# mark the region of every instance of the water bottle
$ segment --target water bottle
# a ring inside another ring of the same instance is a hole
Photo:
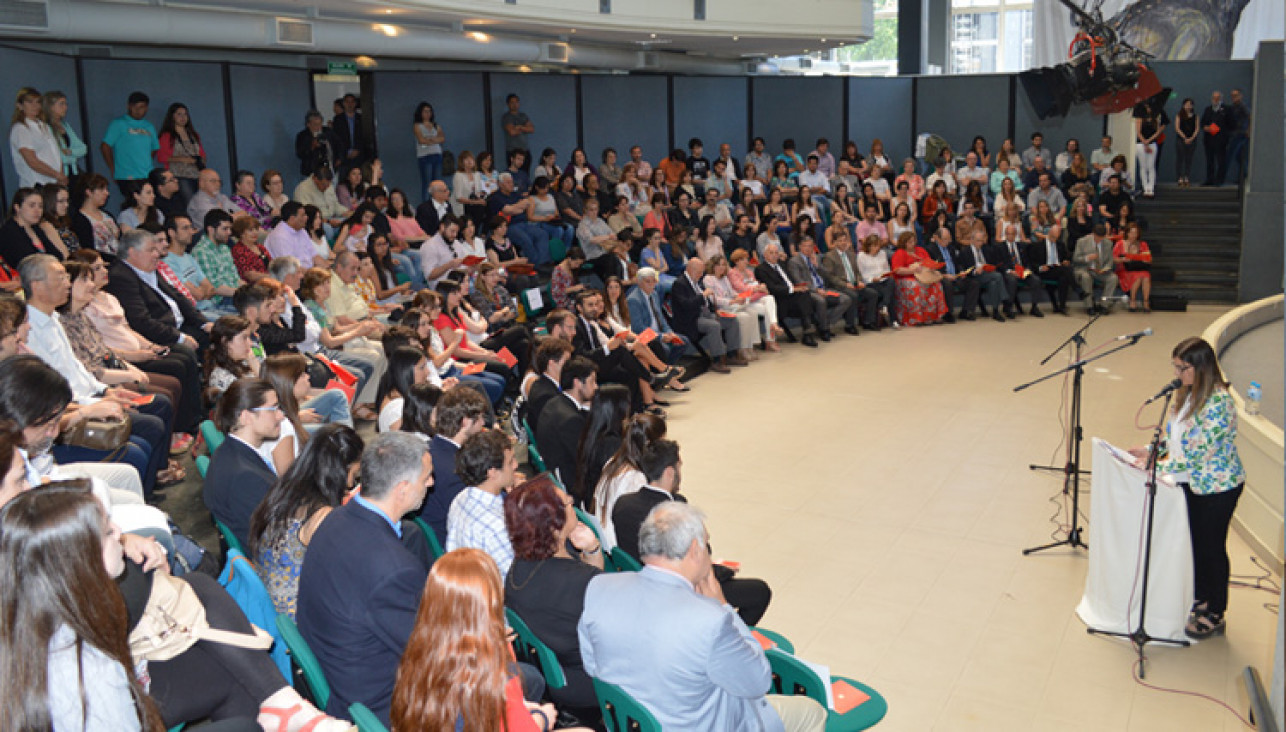
[[[1262,386],[1256,381],[1251,381],[1245,395],[1246,399],[1245,412],[1250,415],[1258,415],[1260,412],[1260,404],[1262,393]]]

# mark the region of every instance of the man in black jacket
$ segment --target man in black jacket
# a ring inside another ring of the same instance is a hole
[[[368,139],[363,123],[363,116],[358,110],[358,99],[356,95],[349,93],[342,98],[343,112],[335,116],[332,121],[331,130],[338,143],[336,154],[340,171],[346,174],[350,168],[360,166],[373,156],[373,147]]]
[[[560,380],[562,368],[571,357],[574,350],[572,344],[565,340],[554,336],[548,336],[540,340],[533,361],[534,369],[539,375],[528,389],[524,417],[529,427],[534,431],[542,411],[551,399],[561,393]]]
[[[549,471],[555,473],[565,486],[571,484],[575,474],[580,435],[588,418],[588,411],[597,389],[597,366],[587,358],[575,356],[563,367],[560,376],[561,395],[551,398],[542,411],[536,428],[536,443]]]
[[[1211,104],[1202,112],[1200,123],[1206,160],[1206,176],[1203,186],[1221,185],[1226,174],[1226,154],[1228,142],[1232,132],[1233,121],[1231,108],[1223,104],[1221,92],[1217,90],[1212,93]]]
[[[817,347],[817,340],[807,332],[810,323],[814,323],[821,338],[828,341],[831,337],[830,331],[817,321],[814,302],[808,290],[807,284],[794,282],[781,264],[783,256],[780,246],[774,243],[764,247],[764,262],[755,268],[755,278],[765,285],[776,301],[782,327],[787,330],[788,340],[795,339],[785,324],[785,317],[797,317],[802,323],[802,344],[809,347]]]
[[[229,529],[244,546],[248,545],[252,514],[275,483],[278,477],[258,451],[265,441],[277,439],[280,435],[283,414],[278,406],[278,398],[270,383],[261,379],[245,378],[236,381],[223,393],[215,411],[216,425],[228,436],[211,457],[202,492],[203,500],[213,517]]]
[[[670,293],[673,314],[672,325],[675,331],[689,338],[690,342],[697,345],[711,360],[710,370],[720,373],[730,373],[729,365],[745,366],[749,363],[739,355],[727,356],[728,352],[735,349],[740,340],[740,330],[736,318],[719,318],[711,302],[711,292],[699,283],[705,266],[699,258],[693,258],[688,261],[684,273],[676,278]]]
[[[162,246],[151,233],[141,230],[134,230],[121,237],[118,250],[118,259],[111,269],[109,281],[105,289],[119,300],[131,328],[156,344],[170,346],[178,344],[201,351],[208,345],[208,330],[211,325],[189,300],[168,283],[156,270],[164,252]]]
[[[925,247],[931,258],[943,264],[941,283],[945,299],[948,305],[947,322],[954,320],[949,310],[955,294],[961,294],[963,302],[959,316],[961,320],[972,321],[977,319],[974,313],[977,307],[981,290],[978,279],[961,274],[971,265],[961,263],[962,248],[953,241],[950,226],[941,226],[934,232],[929,243]]]

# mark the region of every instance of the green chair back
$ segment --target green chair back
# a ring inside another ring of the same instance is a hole
[[[611,552],[611,559],[616,571],[640,571],[642,567],[641,563],[618,546],[613,548]]]
[[[559,263],[565,258],[567,250],[567,245],[560,237],[551,237],[548,241],[549,256],[554,263]]]
[[[208,470],[210,462],[210,458],[205,455],[198,455],[195,459],[196,466],[202,479],[204,479]]]
[[[424,534],[435,559],[441,558],[445,552],[431,527],[421,518],[417,516],[412,518],[413,523],[417,525]]]
[[[355,703],[349,706],[349,718],[356,726],[359,732],[389,732],[381,721],[371,710],[361,703]]]
[[[599,543],[600,549],[605,546],[596,520],[577,506],[576,506],[575,511],[579,521],[591,529]],[[604,551],[603,556],[604,566],[604,570],[610,572],[614,572],[618,571],[613,561],[611,553]]]
[[[319,662],[300,633],[294,621],[288,615],[280,614],[276,618],[277,627],[295,664],[301,671],[310,696],[318,708],[325,709],[330,697],[330,688]]]
[[[547,468],[545,463],[537,447],[534,431],[525,418],[521,421],[528,438],[527,443],[530,463],[539,472],[546,472]]]
[[[200,425],[200,431],[206,442],[208,454],[212,455],[223,442],[225,440],[225,436],[215,425],[211,420],[204,420]]]
[[[765,651],[772,669],[772,693],[791,695],[805,695],[825,706],[827,696],[824,684],[842,680],[865,693],[871,698],[844,714],[828,709],[826,732],[854,732],[872,727],[887,714],[887,703],[881,695],[872,688],[849,678],[833,676],[824,682],[814,671],[792,655],[776,649]]]
[[[662,727],[653,714],[623,690],[615,685],[593,678],[592,682],[602,710],[604,724],[608,732],[662,732]]]
[[[539,640],[515,611],[506,607],[505,611],[508,624],[516,633],[516,654],[518,658],[534,665],[541,669],[548,687],[552,689],[562,689],[566,684],[566,679],[560,664],[552,649]]]
[[[238,539],[228,527],[218,520],[214,520],[215,525],[224,542],[229,550],[234,549],[238,550],[244,555],[248,556],[246,550]]]

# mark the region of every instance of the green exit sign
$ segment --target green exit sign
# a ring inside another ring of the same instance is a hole
[[[329,75],[352,76],[357,76],[357,63],[354,61],[329,61],[327,65],[327,72]]]

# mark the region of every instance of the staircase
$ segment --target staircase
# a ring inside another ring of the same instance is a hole
[[[1241,244],[1241,205],[1237,188],[1230,186],[1215,188],[1198,187],[1182,188],[1172,185],[1159,185],[1154,199],[1136,198],[1136,214],[1146,221],[1144,237],[1153,254],[1153,296],[1180,296],[1191,302],[1232,304],[1237,303]]]

